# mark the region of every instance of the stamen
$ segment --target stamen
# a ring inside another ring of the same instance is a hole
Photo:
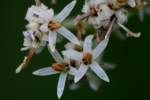
[[[61,24],[60,23],[55,21],[51,21],[48,26],[49,29],[51,30],[55,30],[60,28],[61,26]]]
[[[82,60],[85,65],[91,64],[92,62],[93,57],[91,53],[85,53],[83,59]]]
[[[67,71],[69,67],[69,64],[62,64],[56,63],[52,65],[52,68],[56,71],[60,72],[65,71]]]
[[[136,33],[133,32],[123,25],[119,23],[118,24],[119,26],[127,32],[127,36],[129,37],[133,37],[138,38],[142,35],[141,34],[140,32]]]

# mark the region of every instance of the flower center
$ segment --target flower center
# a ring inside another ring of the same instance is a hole
[[[60,72],[64,71],[68,71],[69,69],[69,64],[62,64],[56,63],[52,65],[52,68],[56,71]]]
[[[91,64],[92,62],[93,57],[91,53],[85,53],[83,59],[82,60],[85,65]]]
[[[54,21],[50,21],[48,25],[48,28],[51,30],[59,29],[61,26],[62,25],[58,22]]]

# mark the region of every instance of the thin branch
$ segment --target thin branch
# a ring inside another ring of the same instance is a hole
[[[112,32],[113,28],[114,25],[117,19],[118,18],[114,17],[113,18],[111,22],[107,32],[105,36],[105,38],[109,38]]]

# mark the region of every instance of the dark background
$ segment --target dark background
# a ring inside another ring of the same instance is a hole
[[[22,31],[25,30],[24,26],[28,23],[24,19],[28,6],[29,8],[34,2],[34,0],[14,0],[8,1],[4,2],[1,2],[1,15],[0,13],[1,19],[1,32],[0,30],[1,36],[1,63],[0,68],[1,66],[0,80],[1,78],[0,85],[0,100],[11,100],[9,99],[18,100],[57,100],[56,91],[58,76],[36,77],[31,74],[34,70],[44,67],[49,66],[53,60],[46,49],[39,55],[35,57],[30,64],[27,70],[24,70],[21,74],[17,75],[15,73],[16,68],[21,62],[23,58],[28,52],[19,52],[21,46],[22,48],[23,38]],[[77,91],[70,91],[66,85],[66,88],[62,100],[70,100],[87,99],[92,100],[90,99],[99,100],[97,99],[104,100],[129,100],[133,99],[138,100],[150,100],[149,96],[150,94],[150,74],[149,76],[150,70],[150,52],[150,16],[145,14],[145,18],[143,23],[141,23],[135,13],[134,15],[129,18],[129,22],[125,25],[135,32],[142,31],[142,36],[138,39],[128,38],[128,40],[122,41],[114,36],[111,39],[105,53],[104,60],[111,62],[116,63],[116,69],[107,73],[112,81],[108,84],[106,82],[98,92],[94,92],[90,90],[87,84],[83,86]],[[58,12],[71,0],[58,0],[58,5],[50,5],[50,0],[42,0],[45,4],[53,8]],[[82,1],[78,0],[78,4],[72,14],[72,15],[76,16],[82,7]],[[58,43],[58,50],[64,45]]]

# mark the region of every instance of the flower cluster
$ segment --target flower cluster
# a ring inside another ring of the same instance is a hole
[[[38,54],[42,51],[44,47],[47,47],[52,57],[56,62],[50,64],[50,67],[43,68],[33,72],[33,75],[40,76],[45,76],[57,74],[60,74],[58,82],[57,91],[58,98],[61,98],[65,87],[66,80],[70,80],[71,83],[70,88],[72,89],[76,89],[80,86],[78,85],[80,80],[87,80],[91,88],[96,91],[99,87],[101,82],[100,79],[106,82],[110,82],[109,78],[105,71],[107,69],[112,69],[115,67],[109,64],[103,63],[101,60],[102,54],[107,46],[110,37],[112,32],[116,27],[121,27],[126,33],[127,31],[127,36],[136,38],[140,37],[141,33],[135,33],[133,32],[123,25],[127,21],[128,17],[128,10],[125,8],[136,9],[140,9],[142,3],[138,2],[142,0],[86,0],[82,10],[83,14],[76,17],[74,21],[76,30],[77,28],[77,33],[75,34],[63,26],[62,23],[69,15],[74,8],[76,4],[77,0],[74,0],[65,7],[59,14],[55,15],[53,9],[49,8],[38,0],[34,0],[36,1],[36,5],[32,5],[28,10],[25,18],[28,22],[28,25],[26,25],[26,31],[23,32],[24,38],[23,48],[21,48],[21,51],[29,50],[28,54],[20,65],[16,70],[16,73],[20,73],[23,69],[27,67],[31,60],[34,54]],[[58,52],[56,47],[56,43],[61,41],[58,36],[59,35],[70,41],[65,45],[65,50]],[[85,31],[85,26],[90,23],[95,32],[89,35],[83,33],[89,33]]]

